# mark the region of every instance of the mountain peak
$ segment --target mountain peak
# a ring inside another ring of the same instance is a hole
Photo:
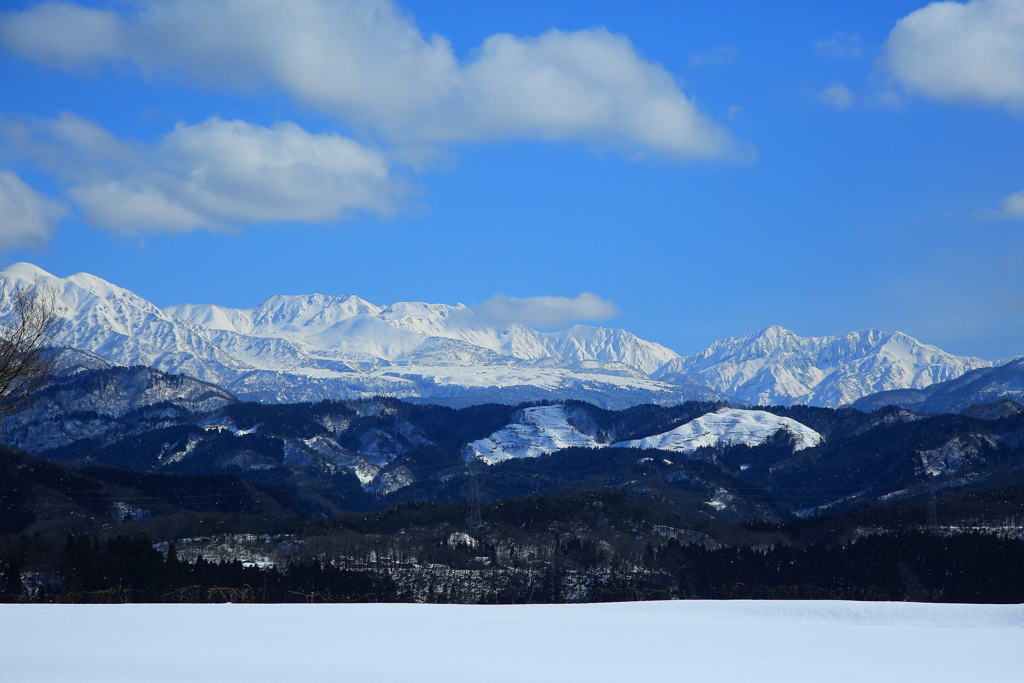
[[[755,337],[781,337],[785,336],[792,337],[798,336],[795,333],[788,329],[779,325],[771,325],[754,334]]]
[[[621,329],[576,325],[562,332],[542,332],[518,323],[498,328],[477,323],[466,306],[403,301],[383,308],[353,295],[274,295],[249,310],[191,303],[160,309],[134,294],[86,272],[60,279],[30,264],[18,263],[3,271],[11,284],[43,281],[56,287],[67,323],[60,342],[120,365],[146,365],[220,384],[238,395],[257,400],[290,401],[382,395],[445,399],[473,392],[490,400],[583,397],[598,401],[667,402],[700,396],[717,400],[727,397],[752,405],[806,403],[825,406],[847,405],[865,395],[888,389],[923,388],[993,364],[979,359],[954,356],[902,333],[864,330],[831,337],[802,337],[776,324],[755,333],[716,341],[698,354],[683,358],[671,350]]]
[[[846,405],[866,395],[889,389],[921,387],[957,377],[974,368],[991,366],[990,362],[975,358],[954,356],[900,332],[891,333],[870,329],[829,337],[801,337],[781,326],[772,326],[751,335],[729,338],[715,342],[699,353],[681,359],[660,371],[661,376],[673,373],[689,375],[723,393],[756,405],[805,403],[832,407]]]
[[[48,278],[55,278],[55,276],[39,267],[27,262],[17,262],[0,271],[0,276],[9,282],[33,282],[37,280]]]
[[[312,401],[385,395],[458,401],[465,403],[579,398],[607,406],[678,402],[693,399],[725,400],[707,387],[652,380],[648,374],[678,354],[621,330],[580,326],[566,332],[541,332],[519,324],[502,329],[472,324],[468,307],[405,301],[381,308],[354,295],[273,295],[249,310],[206,304],[185,304],[159,309],[146,300],[84,272],[64,279],[47,274],[44,280],[56,287],[66,322],[59,341],[69,347],[89,352],[117,365],[144,365],[214,383],[246,399],[274,402]],[[22,264],[9,272],[33,280],[38,269]],[[0,306],[0,320],[12,310]]]

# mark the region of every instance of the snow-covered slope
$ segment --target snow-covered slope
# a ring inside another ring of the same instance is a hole
[[[66,323],[59,338],[60,342],[72,348],[89,352],[117,365],[147,365],[171,373],[187,375],[205,381],[224,385],[250,368],[222,351],[209,341],[200,327],[176,320],[143,298],[92,275],[81,273],[65,278],[58,278],[30,264],[18,263],[0,272],[8,284],[0,304],[0,322],[10,312],[12,289],[37,283],[55,288]]]
[[[812,429],[792,419],[757,410],[745,410],[724,408],[716,412],[707,414],[690,421],[670,431],[640,439],[614,443],[612,447],[653,448],[681,452],[689,455],[699,448],[732,445],[760,446],[783,430],[793,437],[794,451],[817,446],[822,440],[821,435]]]
[[[897,405],[919,412],[960,412],[972,406],[979,406],[1005,400],[1024,402],[1024,357],[999,366],[988,368],[980,368],[955,379],[931,385],[923,389],[907,389],[882,392],[859,399],[853,406],[861,410],[870,411],[889,405]]]
[[[457,351],[467,346],[488,351],[495,355],[524,360],[556,359],[565,360],[619,362],[648,375],[678,356],[664,346],[642,340],[626,331],[577,325],[564,332],[542,333],[518,323],[499,329],[476,324],[472,311],[461,303],[455,306],[409,302],[383,307],[374,305],[354,296],[327,296],[315,294],[304,296],[274,296],[252,309],[232,309],[209,305],[185,305],[168,307],[164,313],[215,331],[229,333],[216,338],[229,339],[236,335],[266,339],[285,339],[307,354],[326,359],[344,358],[402,362],[430,339],[442,365],[451,361],[460,364]],[[465,343],[453,345],[438,344],[439,340],[453,340]]]
[[[750,446],[762,445],[781,431],[791,434],[794,451],[816,446],[823,441],[821,435],[800,422],[764,411],[724,408],[696,418],[667,432],[639,439],[617,442],[610,445],[621,448],[654,448],[691,454],[699,448],[742,444]],[[467,459],[478,458],[489,464],[515,458],[537,457],[570,447],[603,448],[609,444],[575,426],[565,405],[554,405],[527,408],[516,412],[511,423],[487,437],[467,444],[463,453]]]
[[[465,454],[468,459],[479,458],[488,464],[492,464],[514,458],[535,457],[552,453],[562,449],[574,447],[593,448],[602,446],[591,436],[582,433],[570,424],[567,418],[565,405],[553,405],[527,408],[518,412],[514,417],[515,421],[486,438],[469,443],[465,448]]]
[[[9,417],[4,424],[4,442],[34,453],[62,447],[80,440],[106,441],[172,424],[187,423],[193,418],[238,402],[236,398],[222,388],[184,376],[167,374],[151,368],[139,366],[89,369],[79,369],[65,365],[71,372],[58,377],[38,394],[39,403],[32,409]]]
[[[354,296],[273,296],[252,309],[234,309],[210,305],[181,305],[161,310],[143,298],[87,273],[60,279],[30,264],[18,263],[0,273],[9,284],[6,301],[0,301],[0,322],[9,310],[11,288],[41,283],[56,288],[66,323],[59,342],[119,365],[144,365],[218,384],[243,399],[280,402],[387,395],[428,400],[474,402],[576,397],[613,408],[640,403],[671,403],[687,400],[721,400],[721,394],[688,380],[678,384],[650,379],[649,374],[676,357],[675,352],[624,331],[579,325],[562,332],[542,333],[520,324],[498,329],[479,323],[467,306],[402,302],[382,308]]]
[[[835,407],[849,404],[863,396],[890,389],[921,388],[957,377],[972,369],[992,366],[991,362],[976,358],[954,356],[899,332],[890,333],[868,330],[831,337],[801,337],[781,327],[773,326],[754,334],[717,341],[698,354],[672,360],[651,376],[668,380],[674,373],[689,376],[727,395],[754,405],[781,405],[802,404]]]

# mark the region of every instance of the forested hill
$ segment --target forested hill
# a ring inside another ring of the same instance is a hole
[[[726,520],[782,521],[951,491],[966,486],[997,486],[1024,465],[1024,411],[1012,401],[959,414],[925,415],[889,406],[872,412],[802,406],[737,408],[720,403],[690,402],[672,406],[642,405],[620,410],[603,409],[580,401],[479,405],[458,409],[386,398],[271,405],[242,402],[212,385],[142,367],[86,370],[53,385],[40,407],[9,422],[7,442],[42,458],[79,467],[111,467],[138,472],[201,475],[228,474],[270,490],[287,491],[290,500],[308,514],[331,516],[341,511],[382,508],[401,501],[464,500],[475,479],[485,501],[590,486],[636,491],[682,512]]]
[[[486,603],[572,602],[683,598],[755,598],[1010,602],[1024,602],[1023,498],[1019,481],[1001,489],[948,491],[931,506],[915,501],[784,523],[725,523],[706,516],[681,514],[639,493],[591,487],[480,504],[478,527],[466,502],[400,504],[381,511],[342,513],[329,518],[306,515],[283,494],[229,475],[145,474],[95,468],[78,471],[0,449],[0,472],[8,483],[0,503],[0,600],[22,602],[283,602],[391,601]]]

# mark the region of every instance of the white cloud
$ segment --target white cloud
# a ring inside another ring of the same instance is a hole
[[[1004,220],[1024,220],[1024,190],[1011,194],[1003,199],[999,209],[982,209],[974,213],[974,218],[980,220],[991,220],[995,221]]]
[[[555,327],[578,321],[592,321],[608,319],[619,314],[619,309],[611,302],[591,293],[582,293],[576,298],[553,296],[546,296],[518,298],[498,294],[482,304],[473,308],[476,319],[491,325],[500,326],[516,323],[542,328]]]
[[[63,205],[36,192],[11,170],[0,169],[0,250],[16,246],[40,247],[47,242],[56,224],[68,211]]]
[[[689,64],[696,67],[728,64],[736,61],[743,55],[737,47],[728,45],[722,45],[704,53],[691,53],[689,59]]]
[[[828,86],[818,94],[819,101],[833,108],[838,111],[844,111],[850,108],[855,102],[855,97],[848,87],[843,84],[838,82],[834,82]]]
[[[503,34],[492,35],[461,64],[445,37],[423,37],[411,18],[389,0],[292,0],[286,3],[263,0],[141,0],[124,11],[88,8],[71,3],[49,2],[5,15],[0,22],[0,38],[12,52],[43,64],[69,69],[86,68],[107,61],[130,60],[147,74],[176,73],[199,83],[247,89],[269,84],[360,127],[372,129],[392,143],[406,146],[508,138],[575,139],[642,152],[701,159],[749,157],[749,153],[726,129],[703,116],[666,69],[641,57],[627,38],[598,28],[573,32],[549,31],[532,39]]]
[[[65,180],[69,194],[82,209],[87,222],[120,232],[159,231],[175,232],[202,227],[215,228],[238,223],[278,221],[322,222],[343,218],[355,210],[387,214],[393,212],[401,190],[383,153],[334,133],[312,134],[293,123],[281,123],[269,128],[243,122],[213,118],[193,126],[179,124],[158,143],[150,146],[122,141],[97,124],[65,112],[60,118],[36,123],[18,142],[28,155],[49,161],[50,168]]]
[[[0,23],[0,38],[7,47],[15,53],[48,66],[69,69],[94,66],[99,60],[120,57],[124,49],[118,18],[113,12],[92,9],[65,2],[48,2],[35,5],[23,13],[9,12]]]
[[[1001,212],[1005,218],[1016,219],[1024,219],[1024,190],[1009,195],[1002,201]]]
[[[1024,113],[1024,0],[975,0],[964,4],[953,2],[936,2],[912,13],[897,22],[886,42],[888,66],[895,78],[911,92],[943,101],[972,101],[1001,106],[1017,113]]]
[[[814,46],[815,50],[820,56],[836,58],[857,59],[863,56],[862,38],[856,33],[850,34],[842,32],[837,32],[832,36],[826,39],[816,39]]]
[[[85,220],[94,225],[128,234],[143,232],[174,232],[187,231],[200,227],[210,227],[217,225],[215,221],[191,211],[181,203],[170,197],[159,188],[151,184],[119,180],[105,182],[69,188],[69,194],[83,209]]]

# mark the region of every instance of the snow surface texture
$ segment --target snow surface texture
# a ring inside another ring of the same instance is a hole
[[[670,431],[641,439],[614,443],[613,447],[652,448],[692,454],[697,448],[724,445],[735,445],[760,446],[782,430],[792,435],[794,451],[817,446],[823,439],[819,433],[797,421],[760,410],[743,410],[726,408],[699,417]]]
[[[394,604],[291,605],[0,605],[0,655],[4,679],[21,683],[166,682],[373,681],[377,682],[460,681],[713,681],[717,683],[821,683],[836,682],[907,683],[1018,682],[1024,669],[1024,607],[1017,605],[970,605],[812,601],[676,601],[579,605],[483,606]]]
[[[469,443],[466,447],[467,459],[480,458],[490,465],[513,458],[535,457],[571,447],[594,448],[606,445],[598,443],[593,437],[580,432],[569,423],[563,405],[526,408],[518,412],[513,423],[483,439]]]
[[[727,396],[755,405],[804,403],[837,407],[878,391],[922,387],[955,378],[972,369],[994,365],[986,360],[953,356],[898,332],[862,331],[836,337],[804,338],[775,326],[755,334],[716,342],[698,354],[684,358],[664,346],[641,339],[624,330],[577,325],[563,332],[542,333],[518,323],[497,329],[480,321],[468,306],[407,302],[380,307],[354,296],[273,296],[251,310],[188,304],[161,309],[129,291],[84,272],[61,279],[30,264],[18,262],[0,273],[14,287],[43,283],[57,288],[67,323],[59,341],[118,365],[144,365],[214,383],[243,398],[268,402],[314,401],[324,398],[356,398],[384,395],[459,404],[499,401],[515,404],[526,400],[580,398],[614,409],[641,403],[672,403],[688,400],[719,400]],[[10,286],[0,304],[0,323],[10,308]]]
[[[700,353],[671,361],[652,375],[655,379],[666,379],[677,373],[689,376],[727,395],[754,405],[781,405],[804,404],[829,407],[847,405],[864,396],[893,389],[920,388],[959,377],[969,370],[993,366],[992,362],[976,358],[954,356],[899,332],[887,333],[874,329],[831,337],[801,337],[781,327],[773,326],[754,334],[717,341]]]

